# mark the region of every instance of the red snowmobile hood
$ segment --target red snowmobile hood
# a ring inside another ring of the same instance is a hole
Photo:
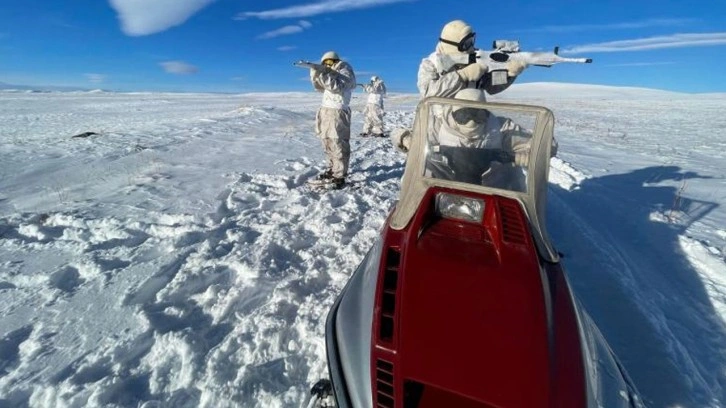
[[[409,228],[402,231],[386,229],[383,241],[391,248],[382,264],[378,293],[382,303],[377,305],[374,321],[372,368],[375,401],[396,401],[395,406],[401,406],[399,396],[416,400],[418,407],[545,407],[584,406],[586,393],[577,323],[573,303],[560,269],[541,264],[529,230],[527,219],[518,201],[496,196],[476,196],[487,200],[483,225],[471,224],[431,216],[433,197],[437,189],[430,189]],[[391,285],[390,271],[397,271],[395,286]]]

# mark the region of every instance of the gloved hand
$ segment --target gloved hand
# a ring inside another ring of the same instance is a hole
[[[524,69],[528,67],[527,63],[520,60],[511,60],[507,62],[508,77],[515,77],[522,73]]]
[[[529,143],[524,143],[513,147],[515,165],[521,167],[526,167],[528,166],[530,151],[530,147]]]
[[[487,66],[483,64],[476,63],[472,63],[456,71],[462,80],[466,81],[475,82],[479,80],[488,70]]]

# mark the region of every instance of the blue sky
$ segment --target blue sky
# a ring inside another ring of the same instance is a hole
[[[414,92],[418,65],[423,57],[432,52],[443,24],[454,19],[464,19],[477,31],[478,47],[489,48],[493,39],[519,39],[523,50],[544,51],[558,45],[571,56],[593,57],[592,65],[562,64],[549,68],[530,67],[519,77],[518,82],[565,82],[654,88],[688,92],[726,92],[726,1],[641,0],[598,2],[563,0],[534,1],[414,0],[31,0],[0,2],[0,82],[14,84],[67,86],[125,91],[193,91],[238,92],[311,90],[306,71],[291,66],[296,59],[317,60],[326,50],[333,49],[351,63],[362,83],[375,73],[383,78],[392,91]]]

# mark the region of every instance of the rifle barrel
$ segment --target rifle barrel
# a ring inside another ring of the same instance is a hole
[[[590,58],[564,58],[560,61],[563,62],[583,63],[592,63],[592,59]]]

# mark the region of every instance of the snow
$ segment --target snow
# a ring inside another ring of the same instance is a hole
[[[318,193],[305,188],[304,181],[322,169],[322,148],[313,134],[313,119],[320,100],[315,93],[244,94],[240,95],[89,92],[1,93],[0,98],[0,406],[63,407],[96,406],[296,407],[302,403],[311,384],[325,375],[324,322],[329,307],[373,242],[397,196],[404,158],[387,140],[353,137],[351,166],[355,189]],[[726,95],[691,95],[653,90],[565,84],[521,84],[491,99],[547,106],[555,112],[559,154],[552,160],[547,226],[580,299],[615,350],[648,404],[660,407],[713,407],[726,405],[726,143]],[[411,126],[418,95],[397,94],[387,99],[387,127]],[[353,135],[361,131],[364,97],[354,97]],[[89,131],[98,133],[81,139],[71,137]]]

